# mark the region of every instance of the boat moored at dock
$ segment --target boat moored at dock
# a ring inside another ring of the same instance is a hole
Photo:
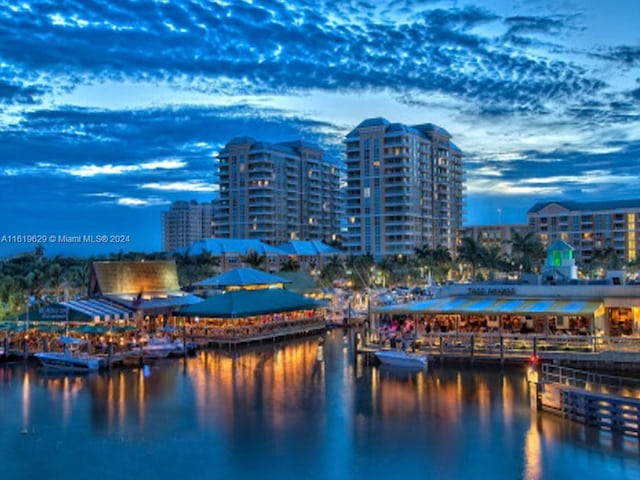
[[[59,339],[64,346],[63,352],[38,352],[33,355],[38,359],[45,370],[52,370],[70,372],[91,372],[98,371],[104,363],[104,359],[98,356],[89,355],[88,353],[80,351],[80,347],[87,342],[75,338],[63,336]]]
[[[428,364],[428,356],[424,354],[419,354],[409,353],[405,351],[393,350],[380,350],[374,353],[374,355],[382,364],[395,367],[416,368],[425,368]]]

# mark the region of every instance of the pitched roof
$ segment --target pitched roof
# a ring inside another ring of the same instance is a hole
[[[279,249],[260,241],[256,239],[239,239],[217,238],[205,238],[175,251],[175,253],[186,254],[187,252],[191,255],[198,255],[206,251],[215,256],[220,256],[226,254],[234,254],[245,255],[254,250],[257,254],[267,254],[284,255],[285,253]]]
[[[317,309],[320,304],[314,300],[305,297],[299,294],[280,289],[261,289],[259,290],[234,290],[210,297],[201,303],[184,308],[174,313],[174,316],[201,317],[244,317],[301,310]]]
[[[92,263],[90,277],[90,295],[107,295],[134,294],[156,292],[179,291],[179,286],[176,265],[174,261],[100,261]]]
[[[278,248],[288,254],[303,255],[333,255],[342,253],[341,251],[323,243],[323,242],[316,240],[293,240],[286,243],[279,245]]]
[[[558,239],[551,244],[547,247],[547,251],[573,251],[575,247],[573,247],[562,239]]]
[[[555,204],[571,211],[581,211],[586,210],[591,211],[608,210],[612,210],[630,208],[640,208],[640,199],[628,199],[626,200],[598,201],[594,202],[559,201],[555,201],[539,202],[533,205],[528,211],[528,213],[536,213],[551,205]]]
[[[282,277],[251,268],[243,267],[231,270],[216,276],[205,279],[194,284],[196,286],[223,287],[242,286],[270,285],[288,283],[291,281]]]
[[[285,288],[289,291],[302,294],[316,292],[320,292],[321,290],[311,275],[302,271],[295,271],[291,272],[279,272],[279,274],[290,282]]]

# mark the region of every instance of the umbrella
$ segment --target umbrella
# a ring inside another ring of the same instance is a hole
[[[81,326],[72,328],[72,330],[79,333],[88,334],[102,334],[108,332],[108,327],[101,325],[83,325]]]
[[[115,333],[120,333],[131,332],[136,330],[138,329],[134,326],[130,325],[127,325],[123,326],[114,326],[111,330]]]
[[[8,331],[17,332],[24,332],[28,330],[27,326],[24,324],[9,324],[9,326]]]
[[[57,325],[50,324],[46,324],[44,325],[40,325],[35,327],[39,332],[50,333],[59,333],[65,330],[65,328]]]

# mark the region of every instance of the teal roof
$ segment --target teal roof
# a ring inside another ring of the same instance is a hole
[[[562,239],[558,239],[548,246],[547,251],[573,251],[575,247],[573,247]]]
[[[315,240],[293,240],[286,243],[279,245],[278,248],[286,253],[296,255],[304,255],[308,256],[315,255],[333,255],[342,253],[341,251],[323,243],[323,242]]]
[[[187,251],[191,255],[198,255],[206,251],[215,256],[232,254],[247,255],[250,251],[254,251],[260,255],[265,254],[286,255],[284,252],[257,239],[238,239],[216,238],[205,238],[186,247],[176,250],[176,252],[184,255]]]
[[[280,272],[279,274],[290,282],[285,288],[289,291],[301,294],[313,293],[321,291],[319,287],[310,274],[302,271],[295,271],[291,272]]]
[[[299,294],[281,289],[260,289],[258,290],[234,290],[210,297],[200,304],[189,306],[174,313],[175,316],[200,317],[216,317],[220,318],[245,317],[301,310],[317,309],[320,303]]]
[[[270,285],[281,283],[290,283],[288,279],[259,270],[251,268],[243,267],[228,271],[219,275],[205,279],[194,284],[195,286],[218,287],[243,286]]]

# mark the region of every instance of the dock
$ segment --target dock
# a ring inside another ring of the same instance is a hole
[[[324,332],[327,328],[327,324],[323,321],[308,323],[301,325],[293,326],[267,332],[244,335],[233,336],[229,335],[221,336],[214,336],[210,335],[204,336],[190,335],[186,335],[187,340],[196,344],[201,348],[224,348],[233,349],[241,346],[258,345],[307,336]]]
[[[640,439],[640,380],[634,378],[602,374],[550,364],[543,364],[538,378],[534,375],[529,377],[537,408],[579,423],[622,435]]]

